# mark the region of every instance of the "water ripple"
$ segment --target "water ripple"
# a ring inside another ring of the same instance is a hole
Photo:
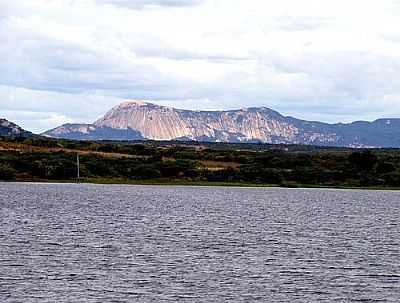
[[[258,302],[400,302],[400,192],[337,190],[270,189],[191,187],[128,186],[111,186],[64,184],[30,184],[0,183],[0,302],[6,302]]]

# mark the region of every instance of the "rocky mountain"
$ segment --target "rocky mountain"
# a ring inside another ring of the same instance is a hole
[[[141,101],[127,101],[113,108],[101,118],[92,124],[67,124],[46,132],[43,134],[50,137],[76,139],[94,139],[125,140],[139,139],[168,140],[187,140],[221,142],[259,142],[281,144],[304,144],[334,146],[363,147],[400,147],[400,119],[383,119],[372,122],[356,122],[349,124],[331,124],[306,121],[290,117],[286,117],[275,111],[265,107],[258,107],[225,111],[194,111],[171,108]]]
[[[0,119],[0,137],[29,137],[33,136],[33,134],[27,131],[26,131],[16,124],[5,119]]]
[[[64,125],[48,131],[42,135],[49,137],[69,139],[76,140],[141,140],[145,139],[139,131],[134,130],[130,128],[123,129],[113,128],[105,126],[98,126],[91,124],[64,124]]]

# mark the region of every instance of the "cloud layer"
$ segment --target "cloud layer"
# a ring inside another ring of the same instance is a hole
[[[323,2],[315,0],[295,1],[197,0],[188,1],[172,0],[125,1],[121,0],[15,0],[0,2],[0,56],[0,115],[14,120],[35,131],[41,131],[65,122],[91,122],[113,105],[126,98],[149,99],[161,104],[192,109],[225,109],[252,106],[268,106],[288,115],[331,122],[388,117],[400,117],[400,22],[398,18],[400,7],[397,1],[328,0]]]
[[[97,4],[112,5],[126,8],[137,9],[141,9],[147,7],[155,6],[164,7],[180,7],[191,6],[199,4],[202,0],[132,0],[97,0]]]

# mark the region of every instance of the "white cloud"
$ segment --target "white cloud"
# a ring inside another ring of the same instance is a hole
[[[123,100],[112,97],[106,97],[94,94],[70,94],[57,92],[41,91],[0,85],[0,117],[9,119],[34,132],[39,133],[43,131],[68,122],[84,123],[93,121],[100,116],[112,106],[117,104]]]
[[[122,7],[136,9],[148,7],[182,7],[191,6],[199,4],[202,0],[97,0],[97,4],[113,5],[118,7]]]
[[[123,98],[153,99],[160,103],[186,108],[205,109],[222,109],[250,106],[268,106],[294,116],[329,121],[345,121],[377,118],[381,116],[400,116],[400,60],[399,1],[328,0],[323,2],[315,0],[248,1],[242,0],[206,0],[202,1],[156,0],[125,1],[119,0],[98,1],[92,0],[15,0],[0,2],[0,76],[0,113],[21,122],[28,112],[46,114],[45,125],[33,117],[28,127],[37,130],[55,126],[59,121],[73,121],[90,122]],[[10,104],[10,94],[15,97]]]
[[[72,118],[58,113],[50,112],[40,112],[18,111],[8,111],[6,110],[1,112],[10,120],[19,125],[25,129],[31,131],[35,133],[41,133],[43,129],[49,130],[55,125],[61,125],[67,123],[71,123],[75,122]]]

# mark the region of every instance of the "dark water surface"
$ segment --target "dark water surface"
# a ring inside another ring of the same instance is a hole
[[[0,183],[0,302],[222,302],[400,302],[400,192],[332,190],[229,188],[193,187],[70,185]]]

